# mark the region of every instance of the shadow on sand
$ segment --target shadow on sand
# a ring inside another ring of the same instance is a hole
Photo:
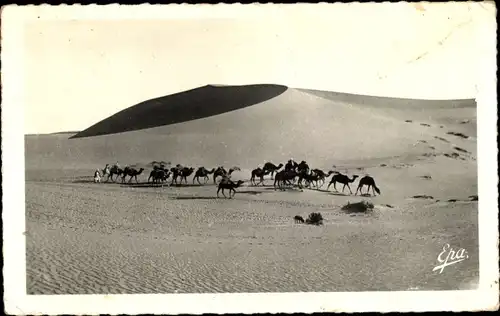
[[[170,185],[170,182],[166,182],[162,184],[155,183],[157,184],[145,182],[139,183],[130,183],[124,182],[126,183],[117,183],[124,187],[144,188],[165,187],[177,187],[175,188],[181,187],[185,188],[186,187],[196,187],[207,186],[209,185],[189,184],[176,184]]]
[[[264,191],[250,190],[247,190],[243,191],[237,191],[237,194],[243,194],[258,195],[264,193],[269,193],[269,191]]]
[[[76,179],[78,180],[73,180],[72,183],[78,183],[83,184],[94,183],[94,180],[92,179]],[[100,184],[101,183],[96,183],[96,184]],[[104,182],[100,182],[102,183]]]
[[[371,197],[373,196],[369,193],[360,194],[356,195],[355,193],[349,194],[351,193],[345,193],[333,191],[334,192],[324,191],[322,192],[328,192],[332,195],[341,196],[351,196],[356,197],[354,196],[367,197]]]
[[[219,198],[215,196],[175,196],[177,197],[172,197],[172,199],[179,200],[214,200],[223,198],[224,197]]]
[[[269,191],[274,192],[303,192],[304,190],[297,187],[289,187],[275,188],[271,186],[272,187],[266,187],[263,189]]]
[[[124,182],[126,183],[116,183],[118,184],[122,187],[142,188],[158,188],[166,187],[170,186],[167,184],[163,184],[143,183],[128,183]]]

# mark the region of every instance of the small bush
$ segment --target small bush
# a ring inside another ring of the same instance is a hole
[[[322,225],[323,223],[323,218],[321,214],[322,213],[314,213],[314,212],[308,215],[310,216],[306,219],[306,223],[308,224],[315,225]]]
[[[361,201],[361,202],[352,203],[348,202],[348,204],[344,205],[341,209],[348,212],[362,213],[363,212],[372,211],[374,207],[373,203],[365,201]]]
[[[413,197],[413,198],[420,199],[434,199],[434,197],[429,195],[416,195],[414,196]]]

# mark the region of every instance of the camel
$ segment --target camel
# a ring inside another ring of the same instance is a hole
[[[276,188],[277,184],[279,188],[281,188],[283,184],[289,184],[290,186],[291,182],[289,181],[293,181],[299,174],[296,171],[292,170],[287,170],[289,171],[282,170],[277,173],[275,177],[274,186],[276,190]]]
[[[301,177],[300,175],[305,175],[309,173],[309,169],[310,169],[308,165],[305,161],[301,161],[301,163],[297,165],[296,169],[299,175],[298,184],[300,186],[301,186],[304,176]]]
[[[376,186],[375,181],[373,178],[367,175],[368,176],[365,176],[359,180],[358,188],[357,189],[355,195],[357,195],[358,191],[362,194],[362,188],[365,184],[366,185],[368,186],[366,194],[367,193],[368,194],[371,186],[374,197],[375,195],[375,191],[380,195],[381,193],[378,187]]]
[[[94,183],[100,183],[101,181],[101,177],[99,169],[97,169],[94,174]]]
[[[119,176],[123,176],[124,172],[124,169],[122,169],[117,165],[116,164],[111,167],[110,169],[108,165],[107,164],[108,168],[105,174],[107,174],[108,175],[106,181],[107,182],[108,182],[110,178],[111,180],[115,182],[118,178]],[[116,175],[116,178],[113,180],[113,175]]]
[[[189,168],[188,169],[187,167],[182,169],[180,174],[181,178],[181,183],[182,185],[182,180],[184,179],[187,185],[187,177],[188,177],[196,170],[193,167]]]
[[[122,179],[122,183],[124,182],[126,177],[129,176],[130,176],[129,183],[131,182],[132,178],[135,178],[137,184],[138,182],[137,176],[141,174],[144,170],[144,168],[140,168],[139,170],[134,169],[136,168],[129,167],[125,167],[125,168],[123,171]]]
[[[250,180],[251,184],[256,185],[263,184],[264,186],[264,176],[270,173],[272,171],[267,171],[259,167],[251,171],[251,178]],[[255,182],[255,177],[256,177],[260,178],[260,182],[258,183]]]
[[[240,168],[238,167],[234,167],[229,169],[229,171],[226,171],[224,167],[220,166],[215,170],[213,174],[213,180],[215,185],[217,177],[230,178],[231,174],[235,171],[240,171]]]
[[[195,169],[191,167],[185,167],[181,168],[177,167],[176,168],[172,168],[171,170],[173,174],[173,178],[171,184],[171,185],[175,182],[177,185],[177,179],[180,175],[181,181],[180,179],[180,183],[181,185],[184,179],[187,185],[187,177],[191,175],[194,171]]]
[[[312,174],[318,175],[319,178],[317,182],[321,182],[322,183],[318,186],[321,187],[325,184],[324,183],[325,179],[329,177],[331,174],[335,173],[334,171],[330,171],[327,173],[326,173],[320,169],[312,169],[311,171],[311,175]]]
[[[346,186],[348,187],[352,195],[352,191],[349,185],[349,183],[350,183],[354,182],[357,177],[358,179],[358,175],[353,175],[352,179],[348,179],[350,178],[346,175],[342,174],[338,172],[334,172],[336,173],[332,178],[327,188],[327,191],[332,183],[334,185],[334,189],[338,192],[336,188],[336,183],[338,182],[342,184],[344,184],[342,191],[343,193]]]
[[[278,172],[279,169],[283,167],[283,164],[281,163],[277,166],[270,162],[266,162],[262,168],[263,170],[271,173],[271,179],[273,179],[275,171],[276,172]]]
[[[213,174],[213,181],[215,185],[217,177],[222,176],[226,174],[227,174],[227,172],[223,166],[217,167]]]
[[[304,223],[305,221],[303,217],[298,215],[297,214],[294,218],[295,223]]]
[[[291,171],[291,170],[295,171],[297,169],[298,165],[295,161],[292,160],[294,159],[290,159],[285,166],[285,171]]]
[[[314,173],[308,173],[304,171],[300,173],[299,174],[298,184],[301,189],[302,187],[302,180],[305,180],[307,184],[306,185],[307,188],[312,182],[313,185],[316,184],[316,188],[319,188],[318,184],[318,180],[319,181],[322,179],[320,174]]]
[[[177,179],[180,175],[183,168],[180,164],[178,164],[174,167],[170,168],[170,170],[172,174],[172,180],[170,185],[171,185],[175,182],[177,185]]]
[[[239,180],[236,182],[230,181],[232,180],[227,179],[222,181],[218,184],[217,197],[219,197],[219,193],[222,189],[222,194],[226,197],[224,193],[224,190],[227,189],[230,191],[229,198],[230,198],[235,195],[236,191],[235,188],[237,188],[241,186],[244,182],[245,181]],[[233,192],[233,194],[231,197],[231,192]]]
[[[107,176],[105,175],[109,175],[110,171],[110,169],[109,164],[106,164],[104,168],[102,170],[102,177]]]
[[[170,175],[170,171],[160,168],[153,168],[155,169],[150,172],[150,176],[148,178],[148,182],[150,182],[151,177],[153,181],[151,182],[155,183],[159,183],[158,182],[162,183],[168,179]]]
[[[208,175],[214,173],[216,169],[214,168],[211,170],[210,171],[208,170],[204,167],[199,167],[196,172],[193,178],[193,185],[195,181],[195,178],[201,186],[201,183],[199,179],[201,177],[203,177],[205,180],[205,184],[207,183],[209,179]]]
[[[296,168],[299,173],[306,172],[306,173],[309,172],[309,168],[310,169],[307,163],[308,162],[302,161],[301,162],[301,163],[297,165],[297,168]]]

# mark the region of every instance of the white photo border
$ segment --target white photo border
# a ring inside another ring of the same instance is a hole
[[[362,312],[372,311],[385,312],[455,311],[498,310],[498,184],[496,127],[497,109],[496,84],[496,26],[494,1],[480,3],[493,10],[485,15],[485,20],[478,35],[478,42],[484,49],[477,85],[478,153],[479,227],[480,282],[478,290],[446,291],[412,291],[396,292],[270,293],[206,294],[146,294],[124,295],[26,295],[25,180],[19,176],[19,170],[24,168],[23,57],[23,26],[26,21],[37,19],[114,19],[191,18],[211,16],[230,17],[260,14],[273,14],[281,5],[276,4],[254,5],[230,4],[206,5],[148,5],[126,6],[117,4],[102,6],[93,5],[27,6],[10,5],[2,8],[2,155],[4,286],[4,301],[6,314],[90,314],[144,314],[263,313]],[[359,5],[359,3],[343,4],[293,4],[306,7],[328,5]],[[366,6],[375,4],[367,3],[361,5]]]

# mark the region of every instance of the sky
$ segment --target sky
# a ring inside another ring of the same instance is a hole
[[[331,4],[230,6],[164,6],[160,8],[144,7],[131,10],[124,7],[88,10],[54,7],[26,7],[22,14],[22,43],[16,52],[23,67],[21,85],[23,100],[25,133],[43,133],[82,130],[121,110],[146,100],[210,84],[243,84],[274,83],[291,87],[385,96],[432,99],[475,98],[479,63],[485,48],[483,28],[495,21],[494,7],[480,4],[450,2],[434,4]],[[8,23],[2,33],[9,32]]]

